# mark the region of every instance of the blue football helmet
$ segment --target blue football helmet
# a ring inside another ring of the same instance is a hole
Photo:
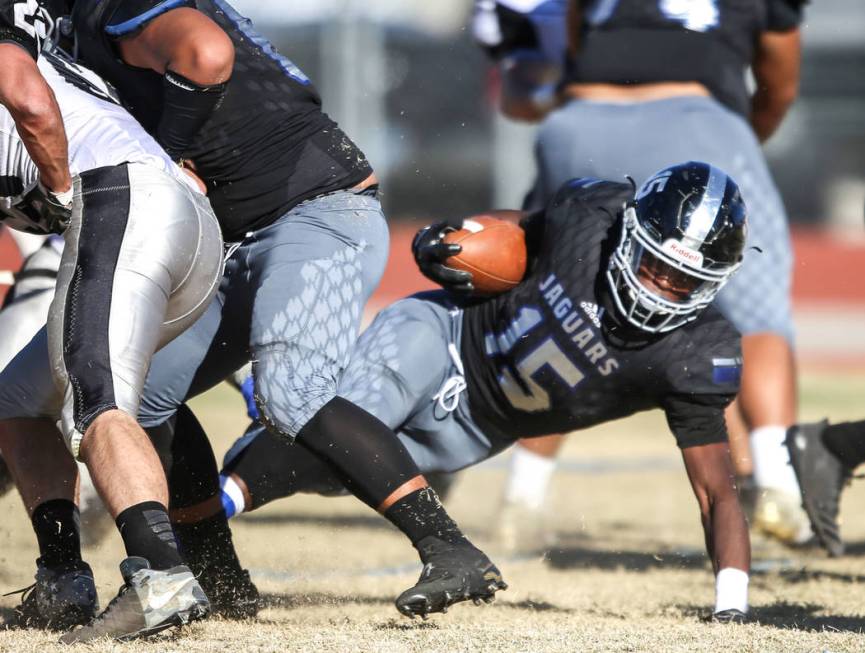
[[[636,191],[635,200],[624,211],[621,239],[610,260],[606,276],[614,303],[628,323],[650,333],[665,333],[695,319],[700,312],[709,305],[729,278],[741,265],[747,230],[746,208],[737,184],[724,171],[705,163],[692,161],[666,168],[655,174]]]

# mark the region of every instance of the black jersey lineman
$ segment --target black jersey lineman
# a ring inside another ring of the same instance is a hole
[[[245,233],[268,225],[304,200],[358,184],[373,172],[364,155],[322,110],[319,94],[304,73],[252,29],[251,23],[223,0],[77,0],[72,13],[82,61],[117,87],[118,93],[129,111],[152,135],[162,114],[163,77],[155,72],[126,65],[116,57],[115,40],[134,33],[159,14],[180,7],[195,7],[221,26],[235,46],[235,64],[225,99],[198,134],[192,149],[183,154],[194,162],[200,176],[207,182],[209,199],[222,226],[226,240],[239,240]]]
[[[741,356],[739,334],[725,318],[710,306],[697,319],[667,334],[653,337],[618,323],[616,310],[607,299],[606,273],[609,255],[619,240],[620,215],[625,203],[634,197],[631,185],[591,180],[576,180],[562,188],[545,211],[531,216],[524,225],[530,249],[530,270],[517,288],[464,311],[462,348],[472,415],[484,431],[507,440],[584,428],[652,408],[662,408],[681,448],[726,440],[724,409],[738,391]]]
[[[745,82],[745,72],[753,60],[755,44],[754,35],[766,31],[784,31],[796,28],[801,20],[803,0],[693,0],[682,4],[660,0],[621,0],[617,2],[583,2],[583,21],[578,54],[568,61],[567,82],[631,84],[671,81],[698,81],[704,84],[718,101],[743,116],[750,114],[749,94]]]

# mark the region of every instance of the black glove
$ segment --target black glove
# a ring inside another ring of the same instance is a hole
[[[420,270],[426,277],[449,291],[462,294],[468,294],[474,290],[471,273],[446,266],[444,262],[450,257],[462,252],[461,245],[442,242],[445,234],[458,230],[454,226],[446,222],[438,222],[422,228],[415,236],[412,245],[412,251],[416,262]]]
[[[60,234],[67,228],[71,220],[72,210],[71,196],[67,204],[62,203],[57,194],[50,191],[46,188],[40,182],[19,201],[12,206],[7,203],[11,200],[0,201],[0,220],[12,228],[34,234]],[[72,191],[66,191],[70,196]]]

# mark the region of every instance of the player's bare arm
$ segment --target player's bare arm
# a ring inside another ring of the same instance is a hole
[[[176,8],[150,21],[140,32],[118,41],[118,49],[124,62],[139,67],[151,69],[164,75],[169,70],[183,74],[199,84],[213,84],[225,82],[230,78],[234,61],[234,48],[228,36],[207,16],[195,9],[189,8]]]
[[[765,32],[759,37],[752,67],[757,87],[752,99],[750,122],[756,134],[761,141],[767,141],[780,125],[787,111],[797,97],[800,76],[801,41],[799,28],[784,32]]]
[[[164,112],[156,133],[157,139],[174,159],[180,159],[192,143],[195,136],[222,102],[233,69],[235,52],[230,38],[214,21],[196,9],[181,7],[167,12],[146,23],[142,29],[118,40],[117,47],[124,62],[137,67],[150,69],[164,76]]]
[[[742,620],[747,609],[748,571],[750,567],[750,544],[746,520],[740,506],[734,480],[734,473],[727,442],[720,442],[682,449],[682,453],[689,479],[699,504],[708,554],[711,559],[716,576],[716,602],[714,614],[720,620]]]
[[[569,56],[573,57],[577,56],[580,43],[580,33],[582,28],[583,18],[583,4],[582,0],[569,0],[566,18],[568,45],[568,52]]]
[[[750,568],[750,548],[746,523],[738,500],[728,446],[726,441],[683,449],[682,453],[687,473],[699,505],[706,538],[706,545],[716,573],[724,568],[731,567],[746,571]]]
[[[0,77],[0,101],[10,112],[28,152],[39,169],[41,182],[47,188],[56,193],[62,193],[71,189],[72,182],[68,165],[68,146],[59,108],[53,93],[41,75],[32,56],[19,45],[11,43],[0,43],[0,60],[4,72]]]

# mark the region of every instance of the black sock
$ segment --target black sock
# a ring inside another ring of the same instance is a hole
[[[173,509],[190,507],[219,495],[220,490],[218,466],[209,439],[192,411],[185,404],[180,406],[174,416],[165,422],[155,427],[148,428],[147,432],[161,460],[168,484],[170,494],[169,507]]]
[[[148,560],[152,569],[165,570],[183,563],[179,553],[176,539],[165,507],[157,502],[150,501],[134,505],[121,512],[116,519],[116,524],[124,543],[128,556],[139,556]]]
[[[401,485],[419,475],[420,471],[393,431],[377,418],[341,397],[335,397],[322,407],[316,414],[299,432],[296,442],[310,451],[337,473],[349,491],[375,510]]]
[[[31,520],[38,542],[42,564],[48,567],[57,567],[62,565],[81,561],[80,538],[80,519],[78,507],[71,501],[62,499],[54,499],[41,504],[34,510]]]
[[[236,554],[231,531],[224,511],[191,524],[172,524],[184,559],[197,576],[210,571],[217,574],[240,570],[241,566]],[[215,570],[209,569],[215,566]]]
[[[415,546],[426,537],[432,536],[453,545],[468,544],[467,540],[455,522],[451,519],[442,505],[435,491],[431,488],[425,488],[411,493],[396,502],[384,512],[384,516],[407,536]]]
[[[865,420],[856,422],[847,422],[829,425],[824,431],[822,437],[824,445],[834,454],[838,457],[845,466],[852,469],[865,461]]]

